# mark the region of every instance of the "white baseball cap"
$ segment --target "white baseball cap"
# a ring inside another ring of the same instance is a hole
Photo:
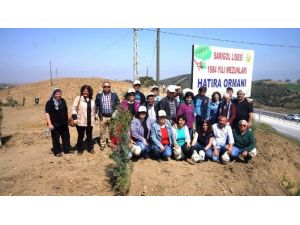
[[[153,96],[155,95],[151,92],[150,91],[147,95],[147,99],[149,96]]]
[[[166,117],[166,112],[163,110],[159,110],[158,112],[158,116],[161,117]]]
[[[145,106],[141,106],[138,108],[138,112],[147,112],[147,110]]]
[[[182,152],[181,147],[175,148],[174,146],[173,150],[174,154],[176,160],[180,160],[181,159],[183,155]]]
[[[174,92],[176,92],[176,87],[178,86],[174,85],[170,85],[167,87],[167,91],[172,92],[176,93]]]
[[[200,161],[204,161],[205,157],[205,153],[202,149],[201,151],[200,149],[199,154]]]
[[[185,94],[189,92],[193,93],[193,90],[189,88],[185,88],[184,90],[183,88],[182,94],[183,92],[183,96],[187,95]]]
[[[138,85],[136,84],[140,85],[141,85],[141,84],[140,80],[135,80],[133,83],[133,85]]]
[[[128,93],[135,93],[135,89],[131,88],[129,88],[127,92]]]
[[[192,154],[191,158],[194,162],[198,162],[200,159],[200,157],[196,151],[194,151],[193,156]]]
[[[154,85],[153,87],[152,85],[151,91],[155,88],[159,89],[160,88],[156,85]]]
[[[134,145],[131,150],[132,154],[136,156],[139,156],[141,154],[141,150],[140,146],[136,145]]]
[[[173,151],[175,156],[176,156],[180,155],[182,151],[181,147],[175,148],[174,146]]]
[[[175,155],[175,158],[176,160],[180,160],[184,158],[184,154],[182,153],[178,155]]]
[[[222,157],[223,162],[225,162],[225,163],[230,161],[230,158],[227,151],[222,155],[221,159]]]
[[[252,158],[256,156],[257,154],[257,149],[255,148],[249,152],[249,154]]]

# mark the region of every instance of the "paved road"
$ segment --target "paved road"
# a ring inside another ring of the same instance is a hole
[[[293,138],[297,140],[300,140],[300,123],[281,119],[268,116],[260,114],[255,113],[255,120],[258,121],[265,123],[271,126],[275,129],[280,133],[286,136]]]
[[[254,112],[260,114],[264,115],[278,118],[283,119],[287,120],[284,118],[286,115],[287,114],[273,112],[271,111],[267,111],[259,109],[254,109]],[[300,121],[293,121],[296,122],[300,123]]]

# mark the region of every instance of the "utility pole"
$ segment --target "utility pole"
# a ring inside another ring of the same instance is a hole
[[[138,29],[136,28],[133,29],[134,35],[134,45],[133,60],[133,64],[134,80],[140,79],[139,78],[139,72],[138,55]]]
[[[52,77],[52,72],[51,59],[50,62],[50,74],[51,86],[53,86]]]
[[[148,78],[149,73],[148,75],[148,65],[147,67],[146,75]]]
[[[157,28],[157,33],[156,48],[157,46],[156,53],[156,78],[157,84],[159,87],[160,79],[160,28]]]

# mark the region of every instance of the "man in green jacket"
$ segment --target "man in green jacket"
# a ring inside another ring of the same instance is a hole
[[[235,158],[239,157],[240,154],[244,159],[246,163],[251,159],[256,156],[257,152],[255,147],[255,143],[254,136],[252,132],[248,127],[248,122],[245,120],[239,120],[239,125],[237,129],[233,131],[234,143],[235,141],[232,151],[232,157]]]

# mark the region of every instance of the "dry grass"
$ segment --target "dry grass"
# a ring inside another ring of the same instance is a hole
[[[46,103],[50,96],[54,87],[60,87],[63,91],[63,98],[67,101],[68,105],[72,104],[74,97],[78,95],[80,91],[80,87],[85,84],[91,85],[94,91],[94,97],[96,96],[97,92],[102,91],[102,83],[107,80],[111,82],[112,86],[112,90],[116,92],[121,99],[128,89],[128,88],[132,87],[130,83],[101,78],[61,78],[53,80],[53,85],[51,88],[49,80],[37,82],[31,84],[27,84],[4,90],[0,90],[0,99],[3,103],[6,101],[9,91],[12,97],[12,98],[22,104],[24,96],[26,99],[26,103],[25,107],[33,106],[35,104],[34,101],[35,96],[39,96],[40,100],[39,104],[43,105]],[[142,92],[146,95],[150,90],[146,88],[142,88]]]

